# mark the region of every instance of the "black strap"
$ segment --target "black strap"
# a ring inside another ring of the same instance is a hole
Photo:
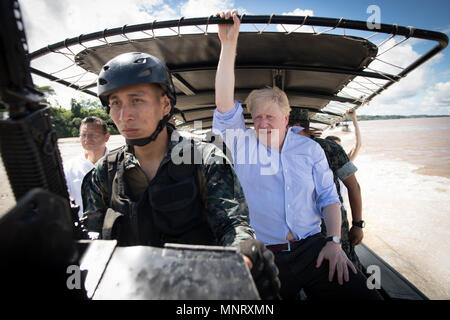
[[[126,144],[128,145],[139,146],[143,146],[155,140],[164,127],[165,126],[172,115],[172,112],[171,112],[162,118],[159,122],[156,129],[155,130],[151,136],[145,138],[135,139],[126,139]]]
[[[120,154],[124,147],[122,145],[122,147],[115,149],[109,153],[106,157],[106,161],[108,177],[108,198],[106,202],[111,206],[112,192],[112,186],[113,182],[117,169],[117,164],[119,157]]]
[[[110,240],[113,238],[111,237],[114,224],[118,218],[122,216],[122,214],[110,208],[108,208],[106,212],[104,221],[102,229],[102,239],[106,240]]]

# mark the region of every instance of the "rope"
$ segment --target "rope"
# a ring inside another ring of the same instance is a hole
[[[306,15],[303,20],[302,24],[300,26],[293,30],[287,33],[287,35],[288,35],[293,32],[294,32],[302,27],[305,23],[308,17],[308,15]],[[286,31],[287,31],[284,27],[283,25],[282,25],[285,30]]]
[[[261,33],[270,25],[272,18],[274,14],[272,13],[267,24],[266,25],[259,33],[259,34],[263,34]]]
[[[341,17],[336,26],[325,30],[320,32],[320,33],[315,34],[315,35],[319,35],[333,30],[337,28],[341,23],[343,19],[342,17]]]

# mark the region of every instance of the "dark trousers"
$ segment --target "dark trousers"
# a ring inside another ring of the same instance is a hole
[[[327,260],[323,260],[322,265],[316,269],[316,264],[319,253],[326,243],[325,237],[320,233],[302,240],[301,244],[293,250],[289,252],[279,252],[275,254],[275,262],[279,270],[279,278],[281,282],[281,289],[280,294],[283,299],[295,299],[302,288],[309,300],[327,299],[332,300],[341,300],[345,299],[358,300],[382,300],[381,295],[374,289],[368,289],[365,276],[358,271],[358,274],[354,274],[352,270],[349,270],[349,281],[340,285],[337,280],[337,272],[336,270],[332,281],[328,281],[329,273],[329,266]]]

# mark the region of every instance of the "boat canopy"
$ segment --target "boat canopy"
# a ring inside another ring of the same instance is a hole
[[[243,104],[251,90],[268,86],[277,86],[287,93],[291,107],[306,109],[310,114],[312,128],[323,130],[342,120],[347,110],[356,110],[446,47],[449,38],[443,33],[393,25],[381,24],[379,29],[371,30],[366,22],[340,19],[296,16],[241,16],[241,32],[239,36],[236,61],[235,99]],[[201,129],[209,129],[212,124],[212,117],[215,106],[214,88],[215,74],[220,53],[220,42],[216,32],[210,31],[224,20],[212,17],[173,20],[122,27],[79,36],[43,48],[30,54],[30,58],[37,61],[46,56],[63,56],[71,61],[71,65],[59,67],[54,71],[32,68],[33,73],[95,96],[97,75],[104,64],[119,54],[127,52],[145,52],[160,58],[171,71],[177,94],[177,108],[181,111],[176,116],[176,125],[199,128],[197,121],[201,121]],[[412,61],[403,61],[394,51],[405,46],[404,42],[412,37],[437,44]],[[243,105],[245,122],[251,127],[253,121]],[[52,60],[47,65],[55,66]]]

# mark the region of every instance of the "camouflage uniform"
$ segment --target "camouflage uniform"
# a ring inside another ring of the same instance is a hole
[[[330,140],[312,137],[318,144],[323,148],[330,168],[333,172],[334,180],[340,201],[343,203],[343,199],[341,195],[339,179],[343,181],[348,177],[356,172],[357,170],[356,166],[349,160],[348,156],[340,145],[335,142]],[[359,269],[361,269],[361,264],[351,243],[348,237],[349,231],[349,224],[345,207],[341,205],[342,222],[341,231],[341,236],[342,248],[354,265]],[[326,234],[325,224],[322,222],[322,233]]]
[[[223,153],[217,147],[211,147],[208,152],[204,153],[202,163],[197,165],[199,168],[198,175],[203,177],[204,184],[200,186],[200,195],[206,208],[208,221],[219,245],[236,245],[243,240],[255,238],[254,232],[249,223],[249,214],[243,191],[232,167]],[[91,175],[83,182],[82,191],[85,211],[82,220],[88,232],[96,232],[101,233],[105,213],[109,206],[107,202],[109,190],[106,157],[96,163]],[[125,183],[128,183],[132,191],[130,197],[133,201],[137,201],[142,193],[146,191],[149,183],[146,176],[138,163],[131,146],[124,146],[125,155],[124,166],[124,175]],[[160,167],[172,160],[171,155],[178,143],[169,138],[168,151],[161,162]],[[173,134],[179,135],[180,133],[168,126],[169,137]],[[195,143],[204,143],[197,140]]]
[[[321,146],[325,153],[329,166],[332,171],[334,176],[334,180],[339,198],[342,204],[343,200],[340,190],[340,186],[339,179],[343,181],[352,174],[354,174],[357,170],[356,166],[352,163],[341,146],[335,142],[330,140],[312,137],[311,138]],[[341,214],[342,218],[341,235],[342,248],[354,265],[357,268],[361,270],[361,264],[352,245],[348,238],[349,230],[349,224],[345,207],[341,204]],[[308,110],[297,108],[292,108],[289,119],[289,124],[292,125],[299,123],[309,129],[310,116]],[[322,233],[326,236],[326,230],[325,225],[322,221]]]

